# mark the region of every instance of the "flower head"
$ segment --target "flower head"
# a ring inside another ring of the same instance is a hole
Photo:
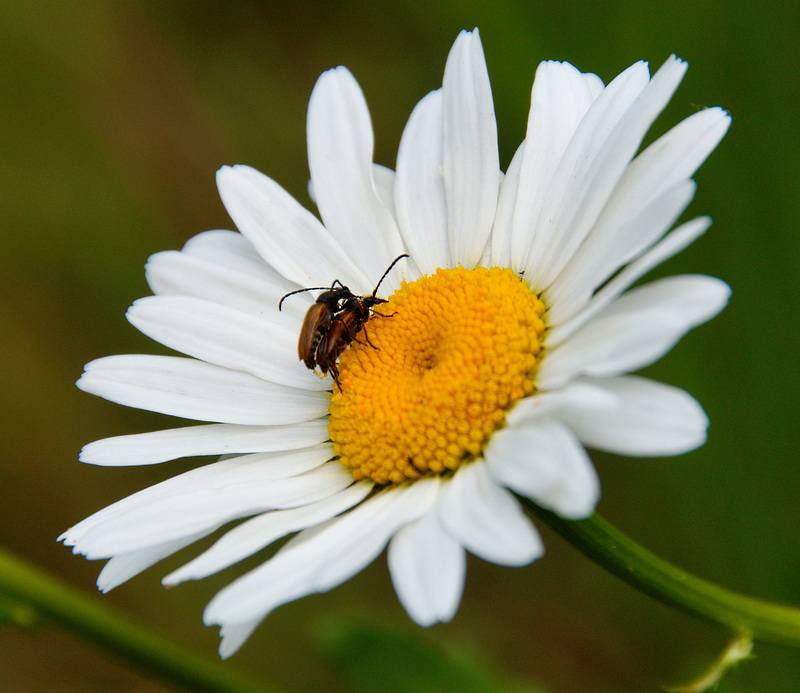
[[[584,446],[626,455],[673,455],[703,444],[708,421],[697,402],[682,390],[628,374],[659,359],[691,328],[713,317],[726,303],[730,289],[720,280],[698,275],[672,277],[629,289],[641,276],[703,234],[710,221],[701,217],[669,231],[694,196],[693,174],[726,132],[730,118],[717,107],[698,111],[637,154],[646,132],[678,86],[687,65],[672,56],[651,79],[646,63],[636,63],[607,85],[567,63],[545,62],[536,70],[527,133],[504,176],[499,167],[496,125],[487,71],[477,31],[461,33],[449,55],[442,88],[427,95],[414,109],[400,143],[396,172],[372,163],[372,129],[364,98],[352,75],[343,66],[322,74],[312,94],[307,121],[312,190],[322,223],[270,179],[248,167],[223,168],[217,176],[221,196],[240,233],[213,230],[196,236],[179,252],[161,252],[149,260],[146,274],[155,296],[135,301],[127,317],[142,332],[189,357],[115,356],[91,362],[78,384],[82,389],[123,404],[210,423],[98,441],[83,448],[82,461],[105,465],[151,464],[197,454],[224,457],[129,496],[72,527],[60,538],[90,559],[109,559],[97,583],[105,591],[233,521],[241,520],[204,552],[163,579],[167,586],[213,574],[292,534],[275,555],[222,590],[205,609],[205,623],[222,625],[222,656],[234,653],[273,608],[300,597],[334,588],[366,566],[388,545],[389,568],[397,594],[411,617],[422,626],[452,619],[464,585],[466,550],[500,565],[526,565],[543,554],[542,541],[513,494],[521,494],[566,518],[587,518],[599,500],[599,481]],[[360,304],[316,305],[308,287],[342,288]],[[338,383],[319,379],[296,358],[301,324],[311,366],[331,364]],[[379,285],[382,301],[364,302],[393,261],[405,252]]]

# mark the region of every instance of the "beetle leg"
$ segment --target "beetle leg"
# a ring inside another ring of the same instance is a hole
[[[328,369],[331,374],[333,379],[336,386],[341,393],[342,390],[341,384],[339,381],[339,373],[338,368],[335,363],[331,363]]]
[[[372,343],[369,338],[367,331],[365,326],[363,329],[364,336],[368,345],[372,347],[372,348],[376,350],[381,350],[373,344]]]

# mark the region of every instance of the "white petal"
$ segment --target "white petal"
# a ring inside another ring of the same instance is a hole
[[[276,453],[235,457],[192,470],[145,489],[103,509],[70,529],[62,536],[66,544],[75,546],[75,551],[93,559],[135,551],[220,526],[226,522],[269,510],[297,507],[329,497],[352,483],[352,478],[338,463],[324,464],[319,460],[328,458],[329,451],[311,451],[292,453]]]
[[[267,282],[289,288],[295,286],[260,256],[254,246],[240,233],[228,230],[210,230],[198,234],[190,238],[179,252],[182,256],[199,260],[205,260],[236,273],[243,273]],[[167,251],[163,253],[157,253],[153,257],[171,253]]]
[[[180,277],[167,277],[167,286],[179,290],[181,281],[186,283],[186,291],[166,291],[154,289],[154,293],[193,296],[262,316],[269,316],[270,320],[294,329],[301,323],[305,312],[312,299],[310,294],[300,294],[305,301],[295,299],[289,304],[285,304],[280,312],[275,311],[284,295],[298,288],[297,284],[288,279],[267,263],[258,253],[254,247],[242,234],[229,231],[209,231],[190,238],[178,255],[184,262],[173,260],[160,270],[162,275],[174,266]],[[171,253],[160,253],[151,257],[146,268],[146,274],[150,277],[151,264],[154,259]]]
[[[373,178],[373,130],[364,97],[353,75],[343,66],[323,73],[314,88],[309,104],[307,126],[309,165],[318,207],[326,228],[347,254],[370,277],[379,277],[392,260],[404,252],[399,232],[392,216],[378,195]],[[358,293],[370,293],[374,286],[360,287]],[[389,280],[386,288],[391,289],[400,284]]]
[[[394,192],[396,173],[391,169],[379,164],[372,164],[373,179],[378,196],[391,215],[396,218],[394,203],[395,190]]]
[[[311,447],[328,440],[327,419],[318,420],[283,426],[244,426],[228,424],[201,425],[107,438],[87,444],[81,451],[80,460],[85,463],[106,466],[126,466],[155,464],[183,457],[258,452],[271,452]]]
[[[296,329],[302,322],[305,312],[311,304],[311,297],[300,293],[297,300],[287,301],[283,306],[283,312],[277,313],[276,309],[282,296],[298,287],[284,278],[280,283],[273,282],[265,276],[258,276],[248,271],[240,265],[234,267],[208,259],[177,251],[166,251],[151,256],[145,268],[147,281],[155,294],[165,296],[190,296],[227,306],[258,316],[269,315],[271,320],[289,329]]]
[[[97,586],[104,594],[137,575],[161,560],[179,551],[212,532],[215,528],[210,528],[202,532],[175,540],[161,543],[138,551],[115,555],[107,562],[97,578]]]
[[[484,247],[479,260],[477,264],[481,267],[492,267],[492,241],[491,234]],[[501,182],[502,185],[502,179]]]
[[[491,237],[491,266],[500,267],[510,267],[516,271],[520,271],[524,266],[527,254],[516,256],[512,254],[512,226],[521,183],[520,172],[526,149],[526,141],[522,141],[514,155],[507,171],[502,180],[498,197],[498,202]],[[525,197],[531,192],[526,189]],[[531,236],[529,228],[527,238]]]
[[[316,390],[329,389],[329,385],[299,363],[297,355],[297,332],[275,323],[270,316],[266,319],[214,303],[186,296],[155,296],[136,300],[125,316],[139,330],[164,345],[200,360],[235,370],[244,371],[267,381],[303,389]]]
[[[661,456],[681,454],[697,448],[705,443],[708,419],[698,402],[686,392],[674,387],[636,376],[624,376],[615,378],[585,379],[590,383],[613,394],[616,400],[616,406],[601,408],[571,408],[562,412],[561,417],[585,445],[601,450],[629,456]]]
[[[500,178],[496,122],[489,78],[477,29],[472,32],[461,32],[448,56],[443,83],[444,146],[443,153],[443,170],[448,212],[448,237],[452,263],[470,268],[477,266],[490,235],[496,209]]]
[[[540,64],[536,72],[531,95],[531,106],[528,118],[526,139],[527,145],[523,160],[520,164],[520,178],[519,183],[522,194],[518,198],[513,215],[513,226],[511,242],[511,254],[516,272],[522,270],[528,258],[545,196],[564,153],[586,111],[603,88],[602,82],[594,75],[584,75],[570,64],[551,61],[547,61]]]
[[[269,561],[240,578],[216,595],[204,611],[204,623],[209,624],[243,623],[265,616],[279,605],[316,592],[324,592],[340,584],[369,564],[383,549],[391,537],[403,526],[423,515],[435,500],[439,489],[439,481],[431,479],[417,482],[410,486],[390,489],[364,502],[346,514],[319,527],[302,532],[289,542]]]
[[[723,281],[695,274],[661,279],[630,291],[602,311],[592,320],[544,358],[537,377],[537,383],[543,390],[559,387],[578,374],[601,376],[619,375],[649,365],[668,352],[687,331],[716,315],[727,303],[731,290]]]
[[[540,537],[514,497],[498,485],[489,475],[485,463],[476,462],[459,468],[452,479],[445,484],[439,506],[439,514],[443,527],[466,549],[485,560],[502,565],[523,565],[531,562],[543,554],[543,547]]]
[[[543,358],[536,380],[539,389],[550,390],[561,387],[579,375],[612,376],[634,371],[656,361],[669,351],[690,327],[679,310],[671,308],[661,308],[605,317],[600,315]]]
[[[576,213],[569,212],[563,219],[570,219],[569,224],[565,223],[561,227],[570,229],[569,234],[561,234],[565,242],[557,255],[553,254],[554,261],[548,264],[546,273],[542,279],[542,285],[548,285],[564,267],[577,248],[590,231],[639,147],[648,129],[670,100],[687,69],[687,64],[672,55],[653,77],[610,134],[585,172],[585,179],[580,182],[584,190],[578,193],[581,198]]]
[[[429,94],[420,101],[412,113],[404,130],[397,157],[397,170],[395,194],[398,223],[409,251],[423,274],[433,273],[437,268],[450,266],[447,231],[447,204],[442,173],[443,141],[442,108],[442,91],[438,90]]]
[[[258,453],[225,458],[178,475],[140,491],[100,510],[71,528],[60,537],[67,545],[76,546],[90,533],[102,527],[103,523],[125,516],[129,512],[138,512],[148,504],[163,503],[168,504],[171,498],[176,498],[197,492],[198,496],[213,493],[216,488],[224,488],[226,480],[231,482],[231,490],[247,486],[247,482],[267,482],[294,477],[310,470],[325,466],[325,462],[330,459],[332,449],[327,445],[321,445],[314,448],[280,453]],[[226,503],[225,493],[214,499],[215,503]],[[122,548],[108,555],[125,552]],[[270,489],[267,495],[275,495]]]
[[[237,526],[228,532],[205,552],[165,578],[162,582],[168,587],[187,580],[200,579],[217,572],[253,554],[277,540],[289,534],[325,524],[334,517],[355,506],[366,498],[373,488],[373,483],[365,481],[348,486],[331,496],[303,506],[286,510],[276,510],[259,515]]]
[[[545,292],[545,301],[550,307],[548,314],[548,324],[555,326],[570,318],[588,303],[593,292],[620,267],[652,245],[669,230],[693,198],[697,186],[690,180],[684,180],[664,192],[636,215],[626,219],[609,217],[604,214],[592,233],[578,250],[562,272]]]
[[[355,537],[346,540],[349,545],[357,547],[351,554],[345,553],[341,560],[327,560],[322,563],[314,578],[315,587],[318,592],[326,591],[340,584],[362,569],[378,556],[393,535],[403,526],[417,519],[429,510],[439,493],[440,485],[436,479],[415,482],[410,488],[405,489],[404,498],[397,503],[397,508],[387,511],[387,517],[378,520],[374,539],[368,539],[362,535],[360,543]]]
[[[651,269],[684,249],[706,231],[710,225],[710,219],[702,217],[686,223],[672,231],[648,251],[621,271],[595,294],[589,304],[573,318],[548,330],[545,336],[545,347],[554,348],[565,341],[602,310],[614,301],[619,295]]]
[[[326,415],[330,400],[329,393],[296,389],[264,381],[251,375],[191,359],[145,355],[120,355],[99,359],[87,364],[85,372],[77,384],[82,390],[124,405],[196,420],[253,425],[275,425],[303,422]]]
[[[184,581],[204,578],[238,562],[291,533],[324,523],[362,501],[372,489],[372,483],[363,482],[349,486],[338,493],[315,503],[286,510],[276,510],[259,515],[237,526],[226,533],[212,546],[200,555],[163,579],[163,585],[170,587]]]
[[[466,571],[466,552],[440,525],[437,510],[431,509],[425,516],[403,528],[394,536],[389,545],[387,560],[394,587],[400,601],[409,615],[418,625],[426,627],[438,622],[449,622],[457,610],[462,595]]]
[[[557,220],[557,228],[569,229],[569,233],[562,233],[557,244],[552,245],[543,261],[545,269],[540,281],[543,287],[548,286],[567,263],[591,229],[642,141],[649,127],[668,102],[686,71],[686,64],[673,56],[665,62],[611,131],[587,166],[578,169],[580,183],[575,190],[572,200],[572,208],[561,214]]]
[[[263,617],[243,623],[223,625],[220,629],[220,636],[221,640],[219,648],[219,655],[221,659],[227,659],[237,652],[252,634],[258,626],[263,621]]]
[[[277,268],[288,278],[300,286],[327,286],[336,278],[362,291],[366,290],[369,282],[348,254],[315,217],[274,181],[252,168],[246,166],[222,167],[217,174],[217,185],[225,207],[239,230],[246,236],[266,262]]]
[[[573,433],[562,423],[550,418],[540,418],[535,421],[520,426],[504,428],[493,435],[485,453],[486,462],[493,477],[517,493],[529,497],[539,505],[570,519],[582,519],[592,514],[599,499],[600,487],[596,472],[586,452]]]
[[[695,185],[688,179],[723,137],[730,123],[730,118],[722,109],[712,108],[701,111],[686,119],[652,144],[629,165],[591,234],[549,290],[550,302],[554,308],[549,315],[551,325],[558,323],[574,309],[557,298],[565,293],[564,284],[583,283],[584,289],[572,289],[579,294],[572,301],[582,301],[619,268],[642,252],[658,239],[687,204]],[[684,204],[679,198],[687,194]]]
[[[703,275],[679,275],[659,279],[629,291],[622,296],[598,316],[619,315],[638,311],[661,308],[674,308],[680,310],[690,328],[704,323],[718,314],[727,304],[731,291],[729,286],[721,280]]]
[[[630,163],[604,214],[617,215],[622,208],[632,205],[642,207],[680,181],[690,178],[718,144],[727,131],[731,120],[729,115],[719,108],[708,108],[700,111],[685,119],[650,145]]]
[[[265,261],[250,241],[240,233],[226,230],[215,230],[203,232],[192,237],[186,242],[180,252],[185,255],[194,258],[203,259],[225,267],[235,272],[243,272],[275,284],[280,284],[287,287],[293,285],[286,277]]]
[[[569,256],[568,249],[581,240],[588,230],[585,226],[587,216],[608,193],[608,180],[598,168],[599,161],[615,155],[618,163],[626,152],[611,152],[607,144],[620,122],[647,85],[649,74],[645,63],[636,63],[614,79],[590,105],[559,161],[543,199],[525,272],[527,282],[540,290],[546,288]]]
[[[510,427],[529,422],[542,417],[548,417],[561,418],[562,412],[566,409],[577,408],[583,410],[593,410],[613,408],[617,405],[617,397],[605,389],[597,387],[594,383],[582,378],[568,384],[564,387],[553,391],[541,392],[521,400],[509,411],[506,417],[506,424]]]
[[[394,206],[394,190],[395,172],[389,168],[378,164],[372,164],[373,179],[377,193],[381,201],[387,208],[392,215],[396,218]],[[313,182],[309,178],[308,185],[308,190],[309,196],[315,204],[317,204],[316,195],[314,189]]]

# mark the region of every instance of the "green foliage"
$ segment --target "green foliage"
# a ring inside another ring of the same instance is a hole
[[[23,603],[8,597],[0,593],[0,627],[8,625],[13,625],[28,630],[33,631],[40,624],[40,617],[36,610]]]
[[[393,167],[402,127],[417,100],[439,85],[448,49],[459,29],[480,27],[492,80],[504,167],[524,134],[531,80],[539,59],[565,59],[608,80],[640,57],[655,67],[673,50],[691,63],[688,75],[656,129],[661,132],[699,107],[721,104],[734,116],[731,132],[697,175],[699,190],[689,214],[710,214],[716,221],[706,236],[658,272],[699,272],[721,277],[733,287],[732,303],[720,317],[688,335],[650,374],[692,392],[712,419],[708,444],[692,454],[669,460],[625,460],[594,454],[604,489],[600,512],[657,554],[702,577],[747,594],[798,605],[800,468],[797,462],[800,323],[796,318],[800,265],[800,47],[796,7],[781,0],[750,2],[471,0],[410,0],[277,3],[259,0],[150,2],[33,0],[0,3],[0,200],[2,212],[0,300],[0,436],[5,443],[0,476],[5,491],[0,516],[0,542],[88,591],[99,567],[74,558],[54,540],[66,527],[102,506],[173,473],[175,467],[103,470],[81,466],[76,459],[80,446],[96,438],[180,424],[90,398],[73,388],[84,362],[107,354],[161,351],[124,322],[124,310],[148,291],[141,269],[149,253],[176,248],[200,230],[231,227],[214,187],[214,171],[223,164],[248,163],[269,174],[306,204],[305,110],[313,82],[323,70],[345,63],[365,90],[375,126],[377,161]],[[564,693],[640,693],[702,667],[720,650],[719,634],[637,595],[546,534],[547,555],[531,568],[511,569],[471,562],[465,601],[452,624],[419,635],[441,645],[458,634],[502,670],[520,671]],[[306,690],[319,690],[331,673],[308,664],[307,620],[350,598],[347,585],[317,599],[277,610],[235,662],[296,689],[300,671]],[[170,567],[156,568],[104,598],[213,656],[218,636],[201,625],[202,605],[231,575],[163,593],[157,581]],[[0,678],[11,691],[34,690],[30,670],[56,671],[46,691],[79,690],[84,671],[108,672],[110,664],[101,657],[80,664],[69,650],[40,652],[33,638],[24,668],[14,657],[0,660]],[[793,693],[800,688],[800,663],[795,652],[773,647],[735,673],[740,690]],[[359,594],[372,594],[379,615],[399,614],[386,576],[376,570],[358,578]]]
[[[351,690],[358,693],[410,693],[420,691],[435,691],[439,693],[542,693],[543,689],[536,687],[529,683],[514,682],[485,663],[485,657],[469,648],[460,648],[440,642],[426,632],[409,627],[402,629],[365,620],[330,619],[318,635],[323,653]]]

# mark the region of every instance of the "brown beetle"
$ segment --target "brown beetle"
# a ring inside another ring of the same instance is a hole
[[[347,300],[342,310],[332,321],[326,333],[321,336],[315,351],[315,361],[322,374],[331,373],[338,387],[338,370],[336,362],[346,347],[355,339],[356,334],[370,317],[369,308],[358,298]],[[379,299],[378,303],[385,302]]]
[[[284,295],[279,302],[279,311],[286,297],[302,292],[325,289],[317,298],[315,303],[309,308],[305,316],[298,341],[298,357],[312,371],[318,366],[323,376],[330,372],[338,386],[338,371],[336,361],[347,346],[356,339],[356,335],[369,319],[375,306],[386,301],[377,297],[376,293],[382,282],[397,262],[408,255],[404,254],[396,258],[383,274],[371,295],[367,296],[359,296],[354,294],[337,279],[332,283],[331,287],[311,287],[297,290]]]
[[[316,367],[315,356],[318,345],[323,335],[327,333],[334,317],[341,309],[340,304],[342,300],[353,298],[353,295],[347,287],[343,286],[339,280],[335,280],[330,288],[323,292],[309,309],[305,315],[298,342],[298,357],[311,371]],[[283,301],[287,296],[304,291],[313,290],[326,287],[316,287],[309,289],[302,289],[286,295],[282,298],[279,304],[279,311]],[[338,282],[339,288],[335,287]]]

